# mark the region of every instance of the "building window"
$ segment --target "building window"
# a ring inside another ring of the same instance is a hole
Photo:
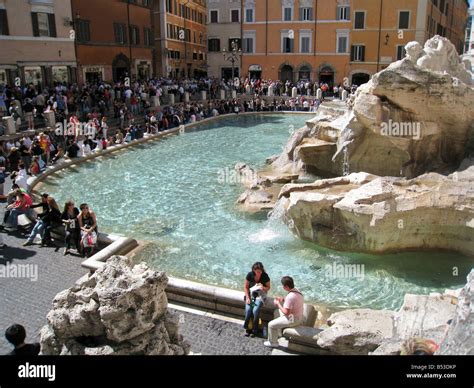
[[[293,17],[293,9],[290,7],[283,7],[283,20],[286,21],[292,21]]]
[[[57,37],[56,33],[55,16],[54,14],[32,12],[32,16],[33,36],[38,37]]]
[[[41,85],[43,81],[42,76],[42,71],[41,67],[24,67],[24,75],[26,84]]]
[[[172,13],[172,0],[166,0],[166,10],[168,13]]]
[[[254,37],[244,37],[243,42],[243,52],[246,53],[254,53]]]
[[[76,21],[77,25],[77,38],[78,42],[89,42],[90,40],[90,22],[87,20],[82,20],[82,19]]]
[[[5,9],[0,9],[0,35],[9,35],[7,13]]]
[[[60,83],[68,82],[68,70],[67,66],[52,66],[52,78],[53,82],[62,82]]]
[[[218,23],[218,10],[210,10],[210,23]]]
[[[310,7],[304,7],[300,8],[300,21],[311,21],[312,19],[312,13],[313,9]]]
[[[446,28],[444,27],[440,24],[438,24],[437,29],[437,35],[438,35],[445,37],[446,35]]]
[[[208,48],[209,52],[219,52],[220,50],[220,39],[216,38],[214,38],[208,40]]]
[[[118,44],[127,44],[127,38],[126,25],[124,24],[114,23],[115,38],[115,42]]]
[[[347,53],[348,49],[348,45],[349,39],[348,35],[338,35],[337,38],[337,53]]]
[[[310,47],[311,41],[310,37],[306,36],[302,36],[300,42],[300,52],[303,53],[309,53],[310,51]]]
[[[147,46],[153,46],[153,41],[152,30],[148,28],[144,28],[144,44]]]
[[[245,10],[246,19],[244,20],[248,23],[250,23],[254,22],[254,10],[253,8],[249,8]]]
[[[6,85],[7,83],[7,77],[6,70],[0,70],[0,85]]]
[[[404,45],[397,45],[397,60],[401,60],[401,59],[405,58],[406,54],[406,53]]]
[[[239,23],[240,21],[240,10],[236,9],[235,10],[231,10],[231,22],[235,23]]]
[[[400,11],[399,14],[399,29],[409,29],[410,12],[408,11]]]
[[[338,6],[337,13],[337,20],[343,20],[347,21],[350,20],[350,7],[348,6]]]
[[[198,59],[198,55],[197,52],[193,52],[193,60],[197,60]]]
[[[136,26],[130,26],[130,41],[132,45],[139,45],[140,43],[140,31],[138,27]]]
[[[288,36],[288,32],[284,32],[283,34],[282,32],[282,53],[292,53],[294,50],[294,39],[293,39]]]
[[[353,45],[351,51],[351,61],[362,62],[366,61],[365,60],[365,46],[361,45]]]
[[[144,7],[149,7],[150,5],[150,0],[143,0],[143,3],[142,3]]]
[[[440,0],[439,6],[439,10],[443,13],[445,13],[445,0]]]
[[[365,12],[363,11],[357,11],[356,10],[355,15],[354,29],[364,29],[365,27]]]

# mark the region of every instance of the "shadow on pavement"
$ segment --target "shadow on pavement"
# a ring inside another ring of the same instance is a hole
[[[4,265],[13,260],[25,260],[36,255],[38,253],[35,251],[21,248],[6,246],[8,247],[2,248],[1,247],[0,252],[2,252],[2,256],[0,258],[0,265]]]

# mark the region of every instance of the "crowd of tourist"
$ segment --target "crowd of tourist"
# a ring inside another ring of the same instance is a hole
[[[236,81],[210,78],[176,80],[167,78],[161,78],[144,81],[125,81],[113,83],[102,82],[86,83],[82,85],[58,83],[53,87],[43,87],[31,84],[24,86],[0,85],[0,117],[11,116],[18,130],[22,124],[28,130],[44,124],[45,112],[55,112],[57,122],[62,122],[74,113],[82,123],[87,121],[91,114],[113,118],[122,124],[128,120],[149,113],[155,96],[161,106],[168,101],[165,97],[170,94],[174,94],[176,103],[183,103],[187,93],[190,100],[200,100],[202,91],[206,92],[207,106],[222,98],[218,90],[225,90],[229,96],[231,90],[235,90],[243,105],[245,100],[248,104],[253,100],[265,97],[282,97],[271,102],[262,102],[261,110],[310,110],[310,106],[304,106],[305,102],[315,105],[328,96],[340,97],[343,90],[354,92],[356,86],[333,85],[302,80],[295,83],[288,81],[243,78]],[[313,103],[314,99],[318,94],[318,89],[321,89],[321,99]],[[5,130],[0,123],[0,136]],[[219,102],[219,105],[225,104],[229,99]],[[247,107],[248,111],[258,108]],[[242,105],[241,112],[246,109]]]
[[[58,246],[53,242],[52,231],[56,230],[58,235],[63,234],[65,246],[64,251],[65,256],[73,249],[83,257],[89,257],[94,254],[98,239],[97,220],[95,213],[91,210],[87,204],[81,204],[79,210],[75,207],[73,201],[67,201],[62,211],[53,197],[47,194],[42,194],[40,202],[34,205],[32,198],[28,192],[15,183],[6,197],[7,205],[5,211],[2,225],[0,225],[0,229],[5,230],[10,232],[18,230],[18,219],[20,215],[24,215],[34,222],[33,227],[23,245],[28,246],[33,245],[37,236],[41,237],[41,246]],[[33,209],[40,209],[39,214]]]

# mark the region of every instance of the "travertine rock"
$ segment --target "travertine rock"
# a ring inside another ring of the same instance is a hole
[[[109,354],[146,355],[163,354],[176,355],[187,354],[190,348],[179,335],[177,322],[167,310],[167,300],[165,290],[168,280],[164,272],[157,272],[150,269],[143,263],[133,267],[129,258],[116,256],[108,260],[106,265],[91,275],[86,275],[77,282],[75,286],[58,294],[53,301],[53,307],[47,317],[49,325],[44,327],[41,332],[42,353],[46,355]]]
[[[460,293],[455,313],[451,324],[448,329],[446,338],[441,344],[440,348],[436,354],[447,355],[474,355],[474,269],[468,276],[467,283]]]
[[[248,189],[243,193],[241,194],[237,201],[243,210],[250,212],[258,212],[271,210],[274,206],[276,202],[278,193],[282,184],[283,184],[295,181],[300,177],[296,174],[283,173],[275,175],[259,174],[253,169],[245,163],[236,163],[234,170],[238,176],[237,180],[244,185]]]
[[[394,337],[383,342],[371,355],[392,355],[399,354],[402,344],[410,338],[426,338],[441,345],[436,354],[449,355],[474,355],[474,269],[467,277],[467,283],[457,297],[458,292],[449,291],[442,294],[420,295],[405,295],[404,303],[400,310],[394,314]],[[452,320],[451,325],[447,325],[448,320]]]
[[[394,316],[395,338],[402,340],[406,340],[415,337],[426,337],[438,343],[441,342],[444,336],[448,320],[454,316],[456,307],[454,298],[442,295],[418,295],[406,294],[404,298],[404,302],[401,308]]]
[[[273,162],[272,167],[277,171],[291,171],[298,173],[294,166],[303,166],[308,171],[327,178],[362,171],[381,176],[401,176],[412,178],[428,172],[440,172],[453,171],[468,154],[474,151],[474,111],[471,106],[474,99],[474,89],[471,85],[471,76],[460,61],[455,48],[447,39],[437,36],[427,41],[424,49],[416,42],[409,43],[407,58],[394,63],[373,76],[371,80],[358,89],[351,104],[352,108],[348,110],[330,108],[322,104],[315,119],[308,121],[306,126],[293,134],[280,157]]]
[[[365,355],[374,350],[385,340],[392,338],[393,334],[393,312],[384,310],[356,309],[354,310],[348,310],[332,314],[328,321],[330,327],[317,335],[317,345],[336,354]]]
[[[280,195],[289,198],[283,218],[294,234],[303,239],[315,242],[323,246],[340,250],[377,253],[384,253],[412,249],[445,249],[474,255],[474,159],[462,165],[464,169],[447,176],[433,173],[423,175],[411,180],[391,177],[375,177],[371,175],[352,174],[346,177],[318,181],[313,184],[284,186]]]
[[[469,349],[473,351],[473,343],[470,339],[472,335],[472,289],[470,290],[471,303],[461,305],[456,309],[456,298],[448,294],[416,295],[405,294],[404,304],[397,312],[382,310],[360,309],[343,311],[334,314],[328,319],[329,328],[322,331],[315,338],[318,346],[333,353],[342,354],[348,354],[395,355],[399,354],[403,343],[410,338],[424,338],[432,340],[439,344],[445,337],[447,321],[455,316],[455,310],[464,309],[464,317],[471,315],[471,321],[464,320],[462,324],[453,335],[454,341],[450,354],[468,354]],[[474,270],[471,276],[471,289],[474,277]],[[458,338],[460,332],[464,333]],[[469,289],[469,285],[464,288]]]

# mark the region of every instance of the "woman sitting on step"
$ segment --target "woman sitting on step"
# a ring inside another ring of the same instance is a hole
[[[90,257],[94,254],[94,251],[97,244],[97,238],[98,234],[96,216],[94,212],[90,210],[87,204],[80,204],[80,213],[78,217],[79,226],[81,231],[81,248],[83,256]]]

